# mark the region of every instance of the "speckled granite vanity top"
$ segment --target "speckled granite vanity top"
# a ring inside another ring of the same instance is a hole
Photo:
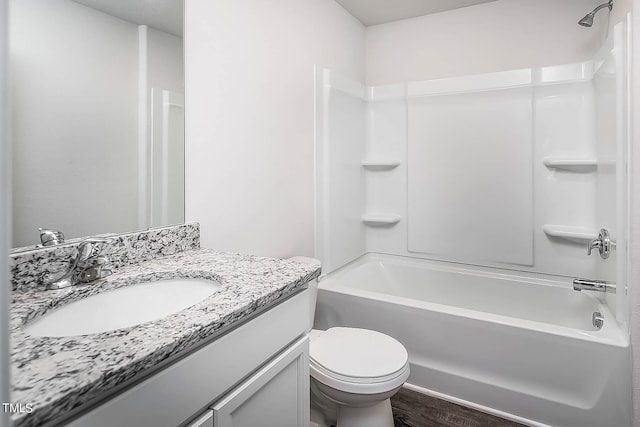
[[[294,292],[319,275],[321,267],[290,261],[220,252],[204,249],[195,249],[119,268],[116,273],[101,281],[59,290],[48,291],[28,289],[23,291],[14,291],[11,312],[12,344],[12,400],[23,404],[32,403],[33,413],[15,414],[13,419],[16,426],[35,426],[54,420],[62,414],[102,395],[144,371],[180,352],[203,341],[218,331],[285,296]],[[219,281],[223,286],[220,290],[193,306],[167,317],[128,328],[91,335],[68,337],[32,337],[21,329],[30,320],[64,304],[101,292],[137,283],[177,277],[186,278],[205,278]]]

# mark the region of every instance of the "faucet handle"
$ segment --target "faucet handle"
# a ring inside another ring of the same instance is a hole
[[[595,239],[590,242],[588,246],[587,255],[590,256],[592,252],[593,249],[598,249],[600,252],[602,245],[602,241],[599,239]]]
[[[42,246],[49,246],[61,244],[65,242],[65,237],[63,233],[58,230],[38,228],[40,235],[40,239]]]
[[[103,248],[102,243],[106,243],[111,241],[113,239],[96,237],[84,239],[78,246],[78,256],[77,260],[80,262],[87,259],[91,257],[95,257],[99,256]]]
[[[593,249],[598,249],[601,258],[606,260],[609,256],[611,249],[614,244],[607,229],[602,228],[597,239],[591,241],[588,246],[587,255],[590,256]]]

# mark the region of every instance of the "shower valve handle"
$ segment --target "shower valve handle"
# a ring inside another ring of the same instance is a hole
[[[599,254],[602,259],[608,259],[611,249],[614,244],[611,239],[608,230],[603,228],[600,231],[599,235],[597,239],[591,241],[588,246],[587,255],[590,256],[593,249],[598,249]]]

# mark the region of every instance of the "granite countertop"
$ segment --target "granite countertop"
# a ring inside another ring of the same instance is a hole
[[[12,403],[31,404],[33,412],[13,414],[14,426],[35,426],[54,420],[61,415],[106,393],[144,371],[180,352],[201,342],[222,329],[300,288],[320,274],[320,266],[291,261],[227,253],[204,249],[197,249],[120,268],[112,276],[94,283],[53,291],[31,290],[20,292],[14,291],[10,313],[11,321],[12,349],[11,353]],[[26,334],[22,328],[30,320],[67,303],[108,290],[143,282],[172,278],[202,278],[216,280],[223,284],[221,289],[195,305],[166,317],[132,327],[97,334],[67,337],[36,337]]]

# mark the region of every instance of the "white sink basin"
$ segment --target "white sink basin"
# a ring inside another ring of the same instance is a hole
[[[203,300],[221,288],[220,283],[202,279],[171,279],[127,286],[88,297],[58,308],[25,326],[24,331],[31,335],[38,336],[59,337],[92,334],[129,327],[153,320],[159,319],[187,308]]]

